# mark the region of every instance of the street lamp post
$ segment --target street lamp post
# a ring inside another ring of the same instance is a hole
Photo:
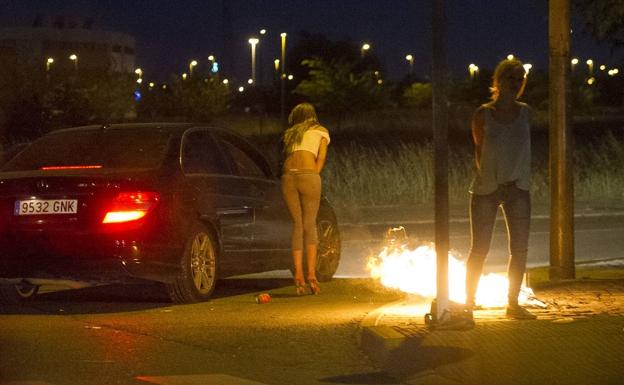
[[[189,64],[189,77],[192,77],[193,75],[193,68],[198,64],[197,60],[192,60]]]
[[[73,61],[74,65],[74,70],[77,71],[78,67],[78,56],[75,54],[71,54],[69,57],[70,60]]]
[[[368,51],[371,47],[372,46],[368,43],[364,43],[361,47],[360,52],[361,53],[361,57],[364,57],[366,51]]]
[[[286,92],[285,87],[286,75],[285,71],[286,63],[286,41],[287,33],[281,33],[281,55],[280,66],[281,70],[280,79],[280,110],[282,129],[285,130],[287,126],[286,115]]]
[[[54,59],[52,57],[48,57],[46,61],[46,72],[49,72],[52,64],[54,63]]]
[[[411,77],[413,74],[414,59],[413,55],[409,54],[404,58],[408,61],[410,67],[410,71],[409,73]]]
[[[473,63],[472,63],[468,66],[470,78],[472,81],[478,73],[479,69],[479,67]]]
[[[251,60],[252,76],[251,78],[254,85],[256,82],[256,45],[258,44],[259,40],[258,38],[250,38],[248,41],[251,47]]]
[[[589,78],[593,77],[593,68],[594,64],[592,59],[588,59],[586,62],[586,63],[588,66]]]

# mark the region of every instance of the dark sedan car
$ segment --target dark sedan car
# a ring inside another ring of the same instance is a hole
[[[209,299],[217,279],[240,274],[290,268],[290,218],[281,196],[279,179],[274,175],[265,158],[246,140],[225,129],[184,124],[135,124],[80,127],[55,131],[39,138],[0,168],[0,300],[15,301],[32,298],[40,285],[57,281],[86,284],[115,283],[142,280],[163,281],[173,302],[188,303]],[[318,277],[322,280],[330,280],[338,266],[340,255],[340,239],[334,211],[324,198],[318,215],[319,245]]]

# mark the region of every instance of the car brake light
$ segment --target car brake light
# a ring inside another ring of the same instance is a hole
[[[63,170],[84,169],[98,169],[104,167],[101,165],[71,165],[69,166],[44,166],[40,167],[40,169],[45,171],[54,170]]]
[[[160,198],[159,194],[155,192],[121,192],[114,198],[111,206],[104,217],[102,223],[104,224],[128,222],[137,220],[142,218],[156,206]]]

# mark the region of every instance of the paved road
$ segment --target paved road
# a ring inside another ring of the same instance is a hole
[[[382,244],[383,235],[389,227],[404,225],[409,236],[424,242],[432,242],[434,238],[434,224],[427,221],[415,222],[388,222],[387,224],[377,223],[366,225],[345,225],[342,230],[343,238],[343,255],[337,274],[344,277],[366,277],[368,273],[365,268],[368,256],[372,253],[378,253]],[[575,241],[576,261],[584,261],[623,258],[624,246],[624,215],[604,215],[588,216],[578,216],[575,221]],[[549,265],[549,218],[541,216],[533,219],[530,240],[528,262],[529,267]],[[507,240],[504,222],[498,221],[495,230],[490,253],[486,262],[486,272],[502,272],[506,270],[507,256]],[[470,230],[468,220],[462,219],[452,221],[450,232],[450,247],[460,259],[467,257],[470,245]]]
[[[176,306],[163,302],[165,298],[148,291],[156,286],[105,287],[50,293],[41,296],[28,307],[0,307],[0,384],[41,385],[99,385],[152,383],[196,385],[213,384],[325,384],[338,383],[393,384],[393,380],[378,370],[358,347],[359,324],[366,314],[385,303],[399,298],[398,294],[379,291],[370,280],[336,280],[323,286],[324,292],[318,296],[296,297],[290,280],[252,279],[237,279],[222,281],[213,301],[196,305]],[[254,298],[258,292],[270,292],[273,300],[267,304],[256,304]]]

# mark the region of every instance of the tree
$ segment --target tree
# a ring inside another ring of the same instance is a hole
[[[205,122],[209,122],[216,116],[223,113],[226,110],[229,98],[229,88],[221,82],[218,77],[213,76],[208,78],[203,78],[199,77],[187,79],[176,78],[172,85],[175,109],[178,116],[181,116],[190,121]]]
[[[432,98],[432,88],[431,83],[421,83],[415,82],[408,87],[404,90],[403,95],[405,101],[405,105],[409,107],[426,108],[431,108]]]
[[[303,60],[303,65],[309,68],[309,78],[299,83],[294,92],[304,96],[317,105],[321,109],[328,112],[337,114],[340,119],[347,113],[379,108],[386,106],[389,100],[387,92],[379,80],[378,75],[373,71],[355,71],[356,63],[342,59],[335,59],[328,62],[319,58]]]
[[[621,0],[572,0],[573,8],[584,20],[586,27],[594,37],[599,41],[608,43],[613,49],[624,46],[624,2]]]

